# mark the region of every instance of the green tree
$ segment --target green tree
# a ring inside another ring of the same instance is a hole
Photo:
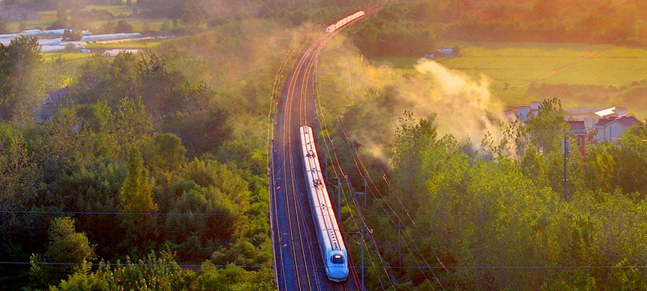
[[[183,23],[188,25],[194,28],[199,26],[199,25],[203,23],[206,17],[204,7],[195,6],[195,7],[186,8],[182,10],[182,16],[181,18]]]
[[[90,266],[85,263],[83,268],[69,277],[67,280],[62,280],[58,286],[51,286],[49,290],[56,291],[60,290],[63,291],[67,290],[71,291],[86,290],[90,291],[117,290],[158,290],[162,291],[183,290],[193,290],[192,284],[195,280],[196,276],[193,271],[183,269],[178,265],[174,256],[169,250],[159,252],[159,255],[154,252],[148,253],[143,259],[133,262],[128,256],[124,262],[119,261],[114,265],[106,264],[102,262],[96,271],[92,272]],[[223,280],[222,284],[227,284]]]
[[[106,291],[112,290],[108,281],[101,272],[91,273],[92,263],[84,262],[81,270],[78,271],[68,277],[67,280],[61,280],[58,286],[50,286],[49,291]]]
[[[39,265],[37,259],[33,259],[31,269],[32,275],[35,281],[42,284],[49,284],[54,283],[77,271],[81,270],[85,261],[95,259],[94,246],[91,245],[85,234],[76,232],[73,219],[69,217],[53,218],[49,233],[50,242],[48,248],[43,257],[49,263],[62,263],[62,265]]]
[[[615,190],[615,188],[619,186],[618,181],[618,165],[616,165],[621,149],[612,142],[600,142],[593,145],[587,145],[586,150],[587,156],[584,170],[585,174],[585,184],[589,189],[594,191],[598,190],[604,192],[609,193]]]
[[[150,160],[151,165],[154,167],[170,171],[176,170],[186,162],[186,156],[185,158],[186,149],[182,144],[181,139],[172,133],[165,133],[156,135],[153,142],[153,155]]]
[[[82,32],[77,30],[65,30],[63,34],[62,39],[64,41],[80,41],[83,37]]]
[[[76,89],[71,98],[78,103],[86,104],[87,103],[93,103],[100,99],[112,106],[118,103],[107,96],[109,89],[108,77],[110,70],[110,60],[106,57],[98,54],[89,58],[80,66],[78,75],[75,79],[71,87]]]
[[[123,147],[131,144],[135,144],[140,142],[149,140],[152,138],[154,131],[153,122],[151,117],[147,112],[139,97],[135,101],[125,98],[120,101],[116,112],[113,116],[112,124],[114,136]]]
[[[108,34],[115,33],[115,25],[113,21],[111,20],[108,21],[99,27],[99,31],[102,33]]]
[[[647,143],[644,141],[647,140],[647,128],[644,124],[639,124],[628,129],[625,133],[621,141],[621,151],[617,156],[618,164],[618,185],[627,193],[639,192],[643,200],[647,195]]]
[[[4,122],[0,122],[0,212],[0,233],[4,234],[0,236],[0,258],[7,260],[24,257],[24,252],[28,252],[33,247],[34,237],[40,235],[40,232],[34,231],[34,226],[39,219],[35,217],[26,217],[16,212],[32,209],[34,202],[37,201],[38,194],[41,189],[42,174],[37,164],[32,161],[33,156],[28,149],[28,145],[21,132]]]
[[[57,19],[53,24],[46,28],[49,29],[60,29],[67,28],[68,18],[69,14],[68,12],[64,7],[60,7],[57,11]]]
[[[149,213],[158,211],[157,205],[153,202],[152,193],[153,183],[148,175],[148,171],[144,166],[142,157],[138,149],[132,147],[129,151],[128,175],[123,183],[120,193],[120,198],[121,204],[125,212],[138,213]]]
[[[119,99],[130,98],[133,100],[139,95],[140,87],[140,76],[138,66],[137,55],[132,53],[126,53],[122,52],[115,57],[110,64],[108,75],[106,79],[108,88],[107,89],[109,95],[105,97],[110,98],[109,103],[114,107]]]
[[[195,290],[204,291],[211,290],[215,291],[238,290],[243,291],[270,290],[274,290],[272,275],[270,271],[246,271],[240,267],[231,266],[223,269],[217,269],[209,260],[202,264],[199,274],[195,281]]]
[[[160,28],[160,32],[164,33],[168,33],[170,31],[171,27],[170,21],[167,19],[165,20],[164,20]]]
[[[129,235],[125,240],[121,242],[121,248],[127,248],[132,254],[137,254],[138,249],[131,246],[141,246],[147,241],[154,241],[156,230],[156,218],[145,213],[158,212],[158,206],[153,202],[152,191],[155,182],[149,176],[148,171],[144,166],[142,157],[138,149],[132,146],[129,151],[128,174],[122,185],[120,192],[120,205],[124,212],[137,214],[123,216],[121,220],[122,225]]]
[[[0,209],[7,210],[11,210],[24,209],[29,206],[30,197],[36,194],[39,177],[38,168],[31,162],[31,154],[28,150],[22,133],[5,123],[0,123]]]
[[[40,98],[44,95],[43,88],[43,76],[41,71],[41,67],[43,62],[40,52],[40,46],[36,37],[21,36],[12,40],[8,46],[0,45],[0,120],[9,121],[19,123],[25,123],[33,120],[32,109],[38,105]]]
[[[440,167],[442,159],[433,161],[428,160],[423,157],[426,155],[438,154],[442,156],[444,151],[438,151],[443,145],[437,141],[437,129],[434,115],[427,119],[423,118],[416,122],[412,117],[411,113],[407,112],[401,122],[401,125],[396,134],[395,148],[393,158],[395,169],[394,179],[399,186],[403,191],[402,195],[412,209],[416,209],[420,206],[421,200],[426,200],[425,179],[430,176],[429,172]],[[434,166],[424,162],[430,161]]]
[[[544,157],[538,153],[534,145],[530,145],[522,159],[521,164],[521,169],[525,176],[530,179],[534,181],[537,187],[548,187],[549,183],[546,172],[548,171]]]
[[[133,32],[133,26],[128,23],[124,20],[119,20],[116,25],[114,29],[115,32],[118,33],[129,33]]]
[[[566,122],[564,113],[561,106],[561,101],[556,98],[549,100],[543,100],[539,107],[539,110],[535,116],[531,117],[527,124],[526,131],[532,144],[541,152],[546,153],[560,151],[561,145],[561,141],[569,130],[568,123]]]

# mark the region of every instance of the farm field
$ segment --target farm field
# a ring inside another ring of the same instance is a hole
[[[537,96],[526,92],[531,83],[538,84],[597,85],[606,87],[613,86],[619,87],[631,85],[635,82],[647,79],[647,48],[633,48],[604,45],[521,43],[459,42],[445,45],[450,48],[456,43],[462,48],[463,56],[452,58],[439,58],[438,61],[448,67],[462,72],[475,79],[479,79],[482,73],[490,79],[491,92],[495,99],[505,104],[522,104],[551,97],[549,96]],[[641,118],[647,117],[647,102],[636,100],[628,104],[615,100],[587,100],[580,98],[567,99],[562,97],[563,107],[625,106]],[[402,70],[412,69],[418,58],[392,57],[394,58],[375,58],[371,60],[372,65],[393,67]]]
[[[145,19],[129,18],[135,7],[126,5],[120,6],[96,5],[88,5],[81,11],[104,10],[109,12],[116,17],[112,20],[115,24],[120,20],[124,20],[131,24],[135,31],[142,31],[146,22],[151,30],[159,30],[162,24],[165,19]],[[25,21],[25,29],[38,29],[45,30],[57,20],[57,10],[51,10],[49,11],[38,11],[39,20]],[[15,33],[20,32],[20,21],[7,22],[7,30],[11,33]],[[90,21],[88,29],[90,30],[95,29],[106,23],[108,21]]]
[[[559,44],[511,44],[511,47],[499,48],[499,44],[479,43],[462,43],[464,55],[458,58],[450,58],[441,60],[447,67],[457,69],[472,75],[476,75],[482,73],[491,77],[493,81],[507,82],[512,86],[525,86],[532,82],[543,82],[551,84],[572,84],[587,85],[620,86],[628,85],[643,78],[647,75],[647,49],[637,48],[626,48],[603,45],[570,45],[566,46]]]
[[[164,41],[163,39],[149,39],[145,40],[139,40],[119,42],[109,43],[90,43],[86,44],[85,48],[90,49],[144,49],[156,47]]]

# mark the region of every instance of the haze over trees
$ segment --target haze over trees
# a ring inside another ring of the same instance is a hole
[[[43,63],[33,38],[20,38],[3,48],[2,64],[7,93],[3,95],[0,129],[0,218],[0,261],[32,262],[32,266],[1,265],[2,285],[18,289],[25,286],[35,289],[58,288],[69,291],[84,285],[109,290],[139,286],[144,279],[150,288],[212,290],[216,287],[243,290],[270,290],[274,287],[269,232],[265,144],[266,132],[261,129],[266,121],[273,80],[288,48],[302,36],[272,21],[251,19],[227,22],[197,38],[186,38],[169,41],[153,51],[138,55],[123,53],[113,58],[96,55],[85,60],[73,71],[61,59]],[[55,102],[55,115],[35,124],[32,108],[42,102],[45,90],[56,90],[61,82],[69,86],[68,94]],[[203,265],[199,273],[182,269],[181,264]],[[151,272],[150,264],[165,265]],[[47,265],[56,262],[74,265]]]
[[[373,18],[354,26],[348,36],[359,48],[350,47],[347,40],[332,41],[330,50],[321,56],[318,84],[326,127],[322,131],[327,149],[333,145],[339,161],[333,161],[328,168],[340,166],[351,179],[355,191],[361,191],[365,180],[369,185],[367,206],[361,209],[384,259],[373,259],[374,264],[391,268],[369,267],[369,290],[389,287],[388,270],[396,276],[400,285],[393,288],[400,290],[612,290],[626,288],[639,291],[647,284],[644,261],[646,226],[642,218],[646,213],[644,168],[647,164],[647,156],[642,154],[646,133],[644,125],[629,129],[618,145],[608,141],[587,146],[585,157],[572,148],[566,158],[566,166],[560,143],[568,129],[559,99],[543,100],[539,114],[528,122],[502,125],[494,135],[483,130],[481,139],[471,141],[456,133],[463,124],[453,124],[447,134],[447,124],[435,114],[426,115],[428,107],[451,110],[459,114],[463,107],[442,106],[450,97],[436,91],[426,92],[430,77],[417,71],[371,67],[358,55],[399,57],[408,55],[407,50],[391,49],[390,44],[371,43],[371,37],[384,37],[393,27],[380,31],[373,27],[391,17],[395,26],[415,19],[411,14],[431,1],[401,1],[389,4]],[[540,19],[506,10],[515,7],[527,11],[543,9],[538,1],[437,1],[428,8],[436,22],[438,36],[444,40],[535,41],[629,44],[626,40],[594,38],[587,35],[577,38],[549,38],[556,33],[541,34],[530,24]],[[501,19],[487,18],[480,12],[495,6],[524,21],[514,29],[511,38],[498,38],[514,26],[493,29]],[[549,9],[565,11],[576,5],[588,5],[587,10],[611,5],[611,15],[623,7],[630,7],[634,2],[595,1],[591,2],[563,1]],[[548,85],[534,84],[531,90],[553,90],[562,94],[589,90],[588,86]],[[360,223],[353,205],[349,202],[342,210],[345,227],[353,232]],[[558,13],[560,22],[567,26],[579,20],[586,10],[569,10],[572,14]],[[462,26],[470,17],[480,19],[476,26]],[[351,253],[357,262],[360,249],[351,243]],[[457,10],[442,4],[461,3],[460,18]],[[616,17],[601,30],[609,30],[622,17]],[[633,93],[641,92],[643,84],[638,83]],[[391,11],[405,11],[401,19]],[[367,240],[368,252],[376,252]],[[443,101],[433,103],[438,93]],[[572,145],[575,137],[568,133]]]
[[[113,58],[95,55],[73,70],[62,59],[44,63],[33,38],[20,38],[0,48],[0,260],[32,265],[0,265],[2,287],[79,291],[82,286],[95,290],[144,289],[175,290],[273,290],[269,233],[266,144],[266,126],[275,75],[291,47],[303,42],[308,20],[323,21],[365,1],[137,1],[136,6],[141,17],[169,17],[187,25],[207,25],[211,29],[196,36],[172,40],[145,54],[121,54]],[[398,290],[460,289],[587,290],[647,289],[644,257],[647,232],[645,196],[647,192],[647,130],[643,127],[631,127],[618,146],[610,142],[588,147],[586,158],[572,150],[567,160],[567,194],[563,193],[564,158],[559,145],[565,126],[559,100],[544,100],[540,113],[527,124],[502,128],[503,139],[475,144],[438,131],[439,116],[401,115],[411,103],[402,87],[364,82],[362,74],[321,62],[320,71],[334,71],[317,85],[341,97],[345,91],[354,94],[352,101],[322,100],[323,114],[331,122],[329,133],[344,169],[357,169],[355,149],[364,155],[366,172],[382,179],[372,186],[364,211],[385,261],[374,263],[391,266],[400,283]],[[349,30],[358,52],[371,56],[416,56],[434,49],[441,40],[565,41],[641,45],[644,22],[636,15],[646,7],[638,1],[416,1],[389,2],[383,11]],[[58,17],[68,22],[85,16],[77,10],[89,4],[123,4],[119,1],[5,0],[9,3],[44,9],[65,7]],[[32,109],[46,93],[61,88],[60,84],[70,85],[68,94],[56,103],[56,114],[41,123],[34,123]],[[374,268],[369,271],[369,289],[381,289],[382,273]],[[406,215],[400,230],[385,210],[387,205]],[[349,133],[379,133],[372,145]],[[352,230],[351,204],[343,210],[346,230]],[[358,60],[343,56],[342,60],[375,73]],[[348,172],[356,186],[363,183],[360,173]],[[406,75],[400,84],[416,84],[416,75]],[[359,244],[350,244],[351,254],[358,261]],[[202,265],[197,273],[183,268],[185,264]],[[402,263],[398,253],[397,233],[401,233]],[[113,31],[120,25],[117,19],[104,27]],[[582,27],[599,27],[594,34]],[[174,29],[170,19],[165,30]]]
[[[442,0],[438,1],[422,0],[388,2],[381,12],[353,28],[357,33],[353,37],[357,45],[365,54],[375,56],[422,56],[433,52],[440,40],[515,42],[542,42],[608,44],[639,46],[647,46],[647,22],[639,16],[647,13],[647,5],[641,0],[621,1],[599,0],[595,1],[581,0],[530,0],[526,1],[506,0],[499,1],[477,0]]]

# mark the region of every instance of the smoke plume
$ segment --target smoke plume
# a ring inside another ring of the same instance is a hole
[[[403,91],[408,93],[405,98],[414,102],[416,107],[409,109],[417,115],[428,115],[433,112],[437,114],[438,128],[440,135],[451,134],[459,141],[471,140],[475,145],[479,145],[485,134],[490,133],[496,141],[499,136],[499,125],[501,118],[495,113],[501,110],[501,105],[493,101],[489,89],[489,79],[484,75],[480,75],[480,80],[476,81],[461,72],[453,71],[438,63],[427,59],[421,59],[415,66],[416,70],[422,75],[420,79],[413,82],[415,87],[410,90],[404,86]]]

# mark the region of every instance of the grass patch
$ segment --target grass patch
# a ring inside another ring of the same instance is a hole
[[[156,47],[166,40],[154,39],[150,40],[144,40],[124,42],[106,43],[87,43],[86,48],[89,49],[99,49],[97,48],[114,49],[120,48],[127,49],[142,49]]]
[[[134,19],[128,18],[132,13],[135,8],[134,6],[126,6],[88,5],[82,11],[100,10],[104,10],[113,14],[116,18],[112,20],[115,25],[120,20],[124,20],[134,26],[133,27],[134,31],[139,32],[143,31],[144,23],[148,23],[150,29],[158,32],[165,19]],[[38,15],[41,19],[25,22],[25,30],[38,29],[45,30],[55,22],[58,18],[57,11],[53,10],[48,11],[39,11]],[[16,21],[7,23],[7,30],[11,33],[15,33],[20,32],[19,28],[20,22]],[[106,23],[108,21],[90,21],[88,29],[95,29]]]
[[[82,9],[82,11],[100,10],[104,10],[107,11],[111,13],[116,17],[125,17],[130,16],[135,8],[136,7],[124,5],[120,6],[98,5],[89,5]]]
[[[37,20],[27,21],[25,23],[25,27],[27,30],[34,29],[38,29],[45,30],[57,20],[57,11],[39,11],[37,15],[41,18]],[[20,32],[19,29],[20,24],[19,20],[14,22],[7,22],[7,30],[12,33]]]
[[[539,44],[535,43],[515,44],[507,44],[482,42],[459,43],[463,50],[464,56],[455,58],[440,59],[440,62],[450,68],[466,72],[471,75],[482,73],[488,76],[493,80],[524,86],[532,82],[543,82],[553,84],[570,84],[616,86],[623,86],[628,85],[647,76],[647,49],[619,47],[606,45],[560,44]]]
[[[94,54],[90,53],[70,53],[56,52],[52,52],[50,53],[43,53],[43,60],[47,61],[51,61],[60,58],[67,61],[81,60],[92,56]]]

